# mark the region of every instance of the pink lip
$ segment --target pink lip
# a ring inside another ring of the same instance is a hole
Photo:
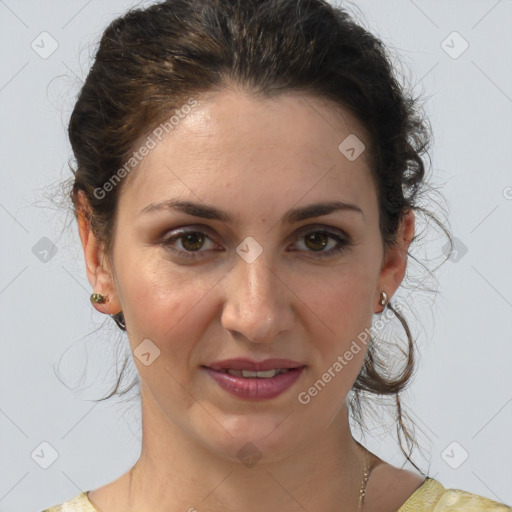
[[[222,389],[240,398],[251,400],[261,400],[274,398],[288,389],[297,381],[305,367],[305,365],[288,371],[271,378],[247,378],[231,375],[221,369],[217,370],[207,367],[203,367]],[[272,366],[272,368],[285,368],[279,365],[277,366]]]
[[[205,366],[214,370],[230,369],[234,369],[258,371],[263,371],[272,369],[297,368],[304,366],[304,364],[296,361],[285,359],[268,359],[259,362],[244,358],[233,358],[225,360],[213,362]]]

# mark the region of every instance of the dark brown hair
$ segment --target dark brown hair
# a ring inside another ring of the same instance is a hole
[[[423,157],[430,145],[430,128],[417,100],[409,95],[395,75],[388,49],[345,10],[321,0],[168,0],[143,9],[133,9],[112,22],[103,33],[95,59],[80,93],[69,122],[69,136],[76,161],[71,197],[75,213],[84,212],[94,233],[105,247],[105,255],[110,258],[116,223],[116,208],[123,181],[99,199],[95,190],[101,189],[127,161],[137,142],[193,97],[200,98],[203,93],[239,88],[268,99],[290,91],[325,98],[350,111],[365,126],[370,138],[371,169],[378,196],[380,230],[384,247],[393,246],[401,218],[410,209],[424,214],[436,222],[452,242],[449,231],[419,202],[427,187]],[[405,457],[417,468],[410,458],[415,439],[406,426],[399,396],[410,380],[415,368],[415,345],[405,317],[389,304],[408,336],[404,368],[396,375],[390,374],[390,360],[382,354],[384,345],[371,340],[364,364],[353,388],[350,406],[354,418],[361,424],[361,394],[391,396],[395,403],[398,438]],[[401,434],[405,436],[410,452],[404,451]],[[114,390],[105,399],[117,392],[121,375]]]

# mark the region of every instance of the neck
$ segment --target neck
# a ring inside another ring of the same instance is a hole
[[[288,510],[299,507],[305,510],[320,510],[341,512],[358,510],[364,463],[370,464],[372,456],[352,438],[345,402],[321,435],[315,435],[303,446],[264,462],[264,458],[253,465],[227,457],[215,452],[208,446],[165,416],[149,393],[144,392],[141,387],[142,398],[143,438],[141,456],[130,472],[127,495],[130,509],[172,512],[202,510],[200,512],[252,510]]]

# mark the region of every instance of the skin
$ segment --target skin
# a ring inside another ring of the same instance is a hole
[[[366,511],[396,511],[425,480],[419,475],[389,465],[357,443],[349,430],[346,398],[364,362],[366,344],[306,406],[298,402],[297,395],[316,382],[383,309],[379,302],[381,290],[391,298],[403,279],[407,261],[407,250],[414,233],[414,213],[408,212],[400,226],[396,246],[384,253],[379,227],[376,189],[370,175],[367,152],[350,162],[337,147],[351,133],[370,146],[364,127],[353,116],[323,99],[288,93],[268,101],[240,90],[232,89],[203,96],[200,102],[148,155],[126,179],[120,194],[117,223],[111,263],[81,214],[78,222],[88,276],[94,291],[109,296],[108,303],[93,306],[106,315],[124,311],[132,353],[145,338],[157,346],[161,354],[148,366],[133,357],[141,379],[143,435],[141,456],[132,469],[115,481],[88,494],[90,502],[101,512],[152,511],[215,511],[298,510],[356,511],[365,457],[375,469],[368,480]],[[214,361],[244,356],[257,360],[283,356],[308,366],[294,386],[274,399],[253,402],[237,398],[224,391],[200,367]],[[233,222],[199,218],[169,209],[139,214],[147,205],[173,198],[212,205],[231,214]],[[281,220],[290,208],[334,200],[355,204],[364,212],[339,211],[288,225]],[[325,228],[354,243],[322,260],[318,255],[338,245],[329,237],[325,249],[309,235]],[[250,235],[264,251],[250,264],[234,251]],[[257,446],[262,458],[251,468],[242,463],[236,454],[248,441]],[[180,228],[202,231],[206,239],[177,240],[161,243]],[[191,259],[172,252],[170,247],[191,254]]]

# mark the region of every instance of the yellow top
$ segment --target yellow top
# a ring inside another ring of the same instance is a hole
[[[399,509],[397,512],[512,512],[512,507],[506,505],[462,490],[454,489],[445,489],[437,480],[427,477],[423,483],[408,499]],[[98,512],[87,498],[87,492],[82,492],[74,498],[63,503],[41,511],[42,512]]]

